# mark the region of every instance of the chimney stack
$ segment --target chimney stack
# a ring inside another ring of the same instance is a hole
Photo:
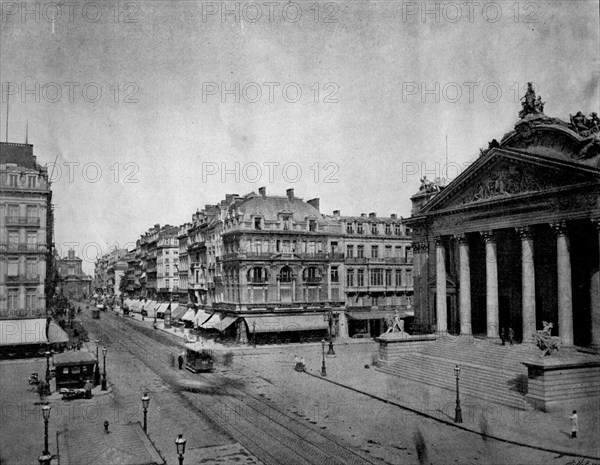
[[[294,189],[292,188],[290,188],[286,190],[286,193],[289,200],[292,201],[294,198]]]
[[[361,213],[361,218],[366,218],[367,217],[366,213]]]
[[[307,203],[312,206],[318,211],[320,211],[320,199],[318,198],[313,198],[315,199],[308,200]]]
[[[260,187],[259,190],[259,194],[262,198],[266,198],[266,187]]]
[[[391,219],[393,220],[397,220],[397,214],[393,214],[395,213],[391,214]]]
[[[369,217],[370,219],[374,219],[376,218],[376,214],[375,212],[371,212],[370,214],[369,212]]]
[[[340,216],[340,210],[334,210],[333,213],[334,217],[339,218]]]

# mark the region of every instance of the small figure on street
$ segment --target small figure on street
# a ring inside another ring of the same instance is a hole
[[[179,354],[178,359],[178,364],[179,370],[182,370],[183,368],[184,359],[182,354]]]
[[[300,361],[301,369],[302,372],[306,371],[305,357],[301,357]]]
[[[500,332],[500,337],[502,345],[505,346],[506,340],[506,335],[505,328],[503,327]]]
[[[295,355],[294,358],[295,367],[295,371],[299,371],[298,372],[302,371],[301,366],[301,361],[298,355]]]
[[[578,426],[578,418],[577,411],[573,409],[573,413],[570,417],[571,423],[571,438],[577,438]]]
[[[91,399],[92,395],[92,391],[93,385],[90,380],[86,380],[86,383],[84,387],[85,391],[85,398],[87,399]]]
[[[512,327],[509,327],[508,330],[508,341],[510,345],[513,345],[514,337],[514,331]]]

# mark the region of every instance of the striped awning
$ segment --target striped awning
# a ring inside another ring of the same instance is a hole
[[[179,304],[173,311],[172,309],[171,319],[173,320],[177,320],[182,319],[182,317],[186,314],[189,309],[188,309],[187,305],[183,305]]]

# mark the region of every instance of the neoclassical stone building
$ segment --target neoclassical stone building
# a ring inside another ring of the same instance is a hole
[[[413,214],[407,225],[413,227],[415,320],[422,331],[498,338],[502,329],[513,329],[516,340],[527,340],[533,331],[541,328],[543,320],[554,324],[552,334],[559,336],[563,345],[587,346],[600,344],[600,275],[599,271],[600,201],[600,144],[598,118],[594,112],[588,119],[579,112],[568,122],[545,116],[542,110],[525,105],[516,127],[498,142],[494,140],[478,159],[445,188],[423,179],[420,191],[413,198]]]

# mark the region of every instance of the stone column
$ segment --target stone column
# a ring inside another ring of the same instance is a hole
[[[599,269],[595,270],[592,276],[590,293],[591,291],[591,309],[590,307],[591,315],[591,341],[593,346],[600,347],[600,255],[599,258]],[[600,217],[593,220],[597,229],[598,245],[600,251]]]
[[[487,338],[499,338],[499,310],[498,287],[497,253],[496,240],[493,231],[486,231],[481,233],[484,237],[486,248],[486,306]]]
[[[520,236],[522,249],[522,318],[523,338],[523,342],[533,342],[531,334],[536,330],[536,304],[535,281],[534,252],[533,235],[531,227],[521,227],[516,229]]]
[[[441,237],[436,237],[436,305],[437,327],[437,333],[444,336],[447,332],[447,307],[446,298],[447,294],[446,285],[445,249],[445,248]]]
[[[561,344],[565,346],[572,346],[574,341],[573,336],[572,286],[571,277],[571,266],[568,233],[566,224],[563,220],[562,222],[553,223],[552,226],[556,234],[557,240],[557,267],[558,279],[557,283],[558,291],[558,313],[559,335]]]
[[[470,273],[469,250],[469,245],[467,237],[464,234],[456,237],[459,242],[459,264],[459,281],[460,289],[459,287],[460,335],[463,336],[469,336],[472,334],[471,317],[471,292]]]

